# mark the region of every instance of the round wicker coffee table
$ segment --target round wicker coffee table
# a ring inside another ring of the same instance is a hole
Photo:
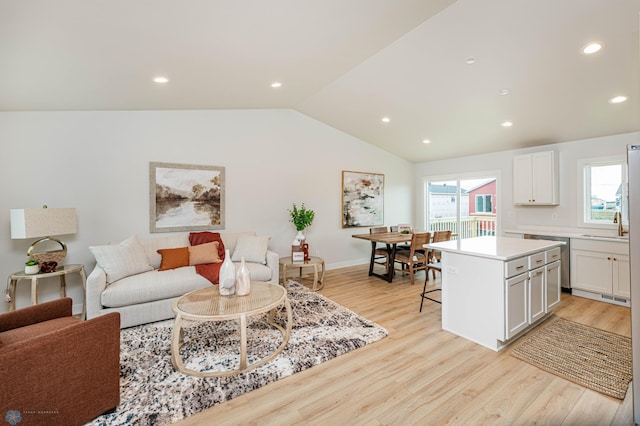
[[[219,286],[215,285],[187,293],[174,302],[173,310],[176,314],[172,335],[171,352],[171,360],[174,367],[182,373],[198,377],[218,377],[234,375],[257,367],[273,359],[282,352],[289,340],[292,324],[292,313],[286,289],[278,285],[261,282],[251,282],[251,291],[249,295],[228,297],[219,295]],[[239,321],[240,335],[240,361],[237,369],[225,371],[198,371],[186,367],[180,355],[180,348],[183,344],[184,332],[182,325],[184,320],[205,322],[222,321]],[[250,364],[247,363],[247,317],[262,314],[268,312],[268,324],[279,331],[282,336],[282,343],[276,350],[265,357]],[[287,321],[286,329],[274,322],[275,310],[282,305],[286,309]]]

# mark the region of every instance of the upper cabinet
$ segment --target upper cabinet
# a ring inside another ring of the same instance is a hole
[[[555,151],[546,151],[516,156],[513,161],[513,192],[514,204],[519,205],[559,205],[559,200],[558,159]]]

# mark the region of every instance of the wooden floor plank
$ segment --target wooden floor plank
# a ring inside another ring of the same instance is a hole
[[[324,288],[320,293],[387,329],[390,335],[385,339],[269,385],[191,417],[179,423],[183,425],[272,424],[336,424],[369,425],[392,424],[550,424],[604,424],[633,425],[631,406],[542,371],[509,355],[509,348],[497,353],[441,330],[441,305],[431,301],[425,301],[423,312],[419,312],[420,300],[424,277],[422,271],[416,275],[416,285],[411,285],[407,276],[398,276],[390,283],[367,275],[367,265],[327,271]],[[630,337],[630,312],[628,308],[582,298],[563,293],[562,302],[555,314],[567,319]],[[435,288],[431,279],[429,288]]]
[[[516,423],[523,424],[532,424],[535,420],[536,424],[553,426],[562,424],[571,410],[573,406],[586,390],[585,388],[561,378],[554,376],[553,380],[546,389],[533,399],[532,403],[521,413],[515,417]]]

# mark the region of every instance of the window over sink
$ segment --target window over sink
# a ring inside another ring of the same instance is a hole
[[[627,193],[628,185],[626,161],[624,157],[609,157],[601,158],[580,160],[578,169],[581,173],[581,177],[583,184],[580,196],[581,214],[581,225],[585,227],[604,227],[609,228],[618,227],[613,223],[615,213],[621,213],[623,224],[628,224],[628,202]]]

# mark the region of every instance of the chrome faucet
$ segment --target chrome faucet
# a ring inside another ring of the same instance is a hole
[[[613,220],[613,223],[617,223],[618,225],[618,236],[622,236],[626,233],[628,233],[628,231],[624,231],[622,221],[622,217],[620,212],[615,212]]]

